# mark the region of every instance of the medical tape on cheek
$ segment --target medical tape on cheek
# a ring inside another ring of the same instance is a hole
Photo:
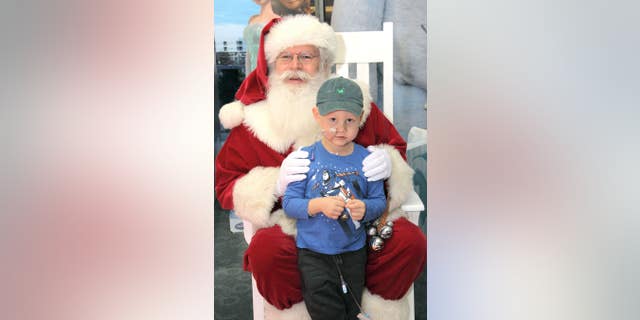
[[[332,127],[328,129],[321,129],[321,132],[324,134],[328,134],[332,136],[334,136],[336,134],[337,130],[335,127]]]

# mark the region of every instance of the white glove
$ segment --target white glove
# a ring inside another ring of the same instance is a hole
[[[310,160],[308,158],[309,154],[307,151],[303,151],[299,149],[290,153],[283,161],[280,168],[279,175],[276,185],[276,191],[275,195],[278,197],[283,196],[288,184],[292,182],[304,180],[309,169]]]
[[[368,181],[376,181],[388,178],[391,174],[391,168],[392,168],[390,156],[386,149],[381,148],[377,148],[373,146],[370,146],[367,148],[371,153],[362,161],[364,174]]]

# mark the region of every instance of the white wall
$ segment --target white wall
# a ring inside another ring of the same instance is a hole
[[[639,47],[640,31],[640,4],[632,1],[566,1],[502,0],[468,1],[428,0],[428,100],[429,106],[428,223],[429,245],[428,268],[428,319],[638,319],[637,296],[632,291],[638,283],[639,255],[637,233],[639,222],[637,193],[640,170],[635,168],[640,159]]]

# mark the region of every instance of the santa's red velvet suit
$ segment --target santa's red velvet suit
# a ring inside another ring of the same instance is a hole
[[[275,191],[281,164],[288,154],[302,146],[309,145],[318,138],[319,129],[311,119],[307,126],[292,133],[272,124],[288,115],[269,112],[274,102],[267,97],[267,60],[290,46],[311,44],[331,54],[335,51],[335,38],[332,28],[311,16],[294,16],[272,21],[263,31],[258,59],[258,67],[245,80],[236,97],[239,101],[224,106],[220,113],[221,124],[232,130],[215,160],[215,193],[223,208],[234,210],[237,215],[252,223],[255,228],[259,229],[253,237],[244,257],[244,269],[253,273],[258,289],[267,302],[283,312],[302,302],[295,244],[295,221],[285,216]],[[385,248],[378,252],[369,251],[366,274],[366,286],[368,290],[363,298],[363,307],[374,319],[394,319],[402,315],[406,305],[404,297],[413,282],[423,269],[426,261],[426,238],[417,226],[407,220],[400,208],[412,186],[413,171],[405,161],[406,143],[386,117],[371,100],[369,94],[365,91],[363,124],[355,141],[365,147],[373,145],[386,149],[391,159],[392,172],[386,183],[390,215],[388,219],[394,221],[393,236],[385,241]],[[301,103],[312,120],[311,106]]]

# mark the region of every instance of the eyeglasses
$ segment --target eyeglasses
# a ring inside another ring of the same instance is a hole
[[[277,61],[284,64],[290,64],[293,60],[295,55],[296,57],[297,55],[297,61],[303,65],[307,65],[311,63],[314,59],[318,57],[318,55],[314,55],[309,53],[301,52],[302,53],[295,54],[287,53],[283,53],[276,58]]]

